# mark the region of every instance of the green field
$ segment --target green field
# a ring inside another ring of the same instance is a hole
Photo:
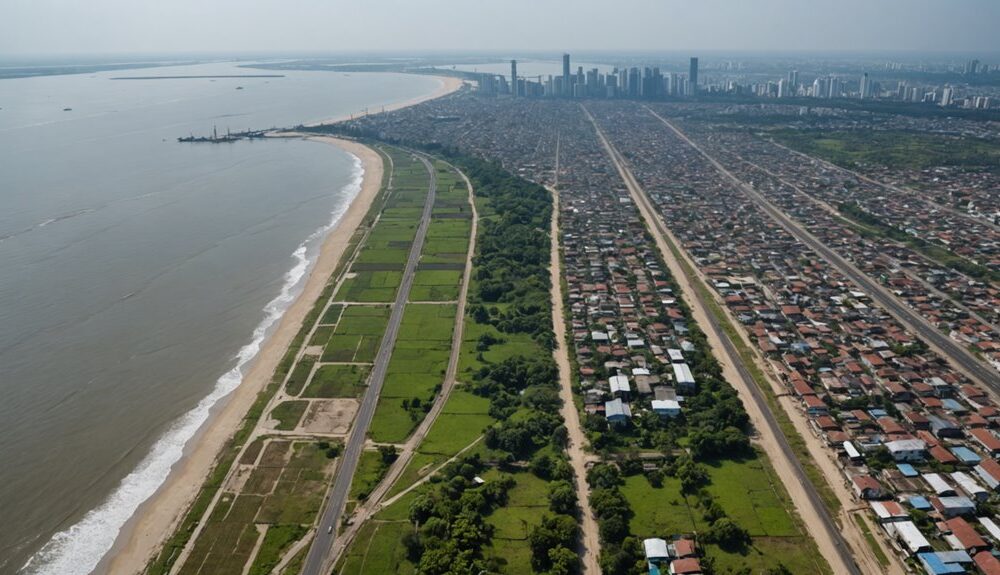
[[[224,493],[210,516],[189,557],[180,570],[184,574],[241,574],[263,530],[274,531],[270,538],[265,536],[260,552],[261,561],[253,563],[261,568],[268,563],[276,562],[277,553],[305,533],[307,527],[312,524],[322,502],[329,479],[332,461],[313,442],[294,442],[274,440],[267,444],[259,462],[250,475],[241,494]]]
[[[779,142],[805,153],[817,156],[846,167],[856,167],[868,164],[914,169],[922,169],[939,166],[980,167],[995,169],[1000,165],[1000,143],[984,139],[897,130],[859,130],[855,131],[793,130],[777,130],[768,133]]]
[[[788,510],[792,505],[780,482],[763,458],[756,457],[748,460],[705,463],[711,481],[704,489],[720,505],[727,515],[747,531],[753,539],[751,545],[743,551],[728,551],[712,545],[706,546],[706,554],[714,558],[717,568],[738,568],[746,564],[756,570],[775,567],[780,560],[794,573],[818,573],[827,570],[825,563],[813,561],[817,554],[812,540],[800,531],[796,520]],[[630,523],[632,534],[640,538],[659,537],[668,539],[672,536],[706,531],[709,525],[705,519],[697,497],[683,494],[678,479],[665,476],[662,487],[653,487],[643,474],[626,477],[621,491],[628,500],[634,514]]]
[[[425,406],[429,406],[443,381],[450,350],[450,343],[454,327],[456,307],[452,305],[420,304],[407,304],[394,350],[390,360],[386,377],[370,430],[371,437],[378,442],[397,443],[403,441],[423,418]],[[411,403],[417,400],[416,407]]]
[[[291,401],[285,401],[277,405],[272,411],[270,417],[279,422],[275,428],[279,430],[294,430],[308,406],[310,402],[302,400],[293,400]]]
[[[368,495],[378,484],[388,469],[388,466],[383,463],[380,452],[373,450],[363,451],[353,478],[349,495],[349,499],[354,501],[365,499]]]
[[[322,362],[373,362],[387,324],[391,311],[390,306],[355,305],[345,307],[335,328],[330,334],[323,348]]]
[[[320,398],[343,398],[360,397],[366,389],[366,381],[370,370],[368,366],[350,365],[323,365],[318,368],[309,384],[303,392],[301,397]]]

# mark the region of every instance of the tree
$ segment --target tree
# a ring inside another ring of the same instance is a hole
[[[556,513],[563,514],[574,514],[576,510],[577,500],[575,491],[572,485],[567,481],[556,481],[550,484],[548,496],[550,510]]]
[[[384,466],[389,466],[395,461],[398,456],[396,447],[391,445],[383,445],[378,448],[380,455],[381,461]]]
[[[692,493],[710,480],[707,472],[701,464],[696,463],[686,457],[677,467],[676,472],[676,476],[680,479],[682,491],[686,493]]]
[[[570,548],[574,546],[579,532],[579,528],[574,518],[566,515],[558,515],[553,517],[543,516],[542,521],[531,532],[528,538],[532,553],[532,566],[537,571],[543,571],[549,569],[552,565],[552,560],[549,553],[550,550],[559,547]]]
[[[423,494],[416,498],[411,504],[409,510],[409,518],[411,522],[418,523],[422,523],[430,517],[434,511],[435,503],[433,499],[428,494]]]
[[[727,550],[738,550],[743,548],[750,542],[750,537],[746,530],[741,527],[731,519],[726,516],[715,521],[704,534],[705,540],[710,543],[714,543]]]
[[[611,488],[623,484],[619,470],[614,466],[603,462],[592,467],[587,473],[587,480],[592,488]]]
[[[551,477],[554,466],[554,462],[552,456],[548,453],[544,452],[537,454],[532,458],[530,466],[532,472],[541,479],[550,479]]]
[[[548,570],[548,575],[573,575],[579,572],[580,562],[578,554],[567,547],[560,546],[550,549],[548,552],[550,566]]]

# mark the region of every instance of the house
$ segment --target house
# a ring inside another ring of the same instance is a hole
[[[1000,575],[1000,561],[990,553],[977,553],[973,560],[979,570],[985,575]]]
[[[972,554],[989,548],[989,544],[981,537],[971,524],[961,517],[956,517],[943,522],[950,532],[950,536],[946,536],[946,539],[953,548],[958,550],[962,550]]]
[[[957,495],[955,489],[949,485],[941,475],[936,473],[927,473],[922,476],[930,487],[939,497],[953,496]]]
[[[653,400],[651,403],[652,409],[655,413],[662,417],[672,418],[680,415],[681,411],[681,407],[679,402],[675,400]]]
[[[943,575],[962,574],[966,573],[965,565],[971,564],[973,560],[971,556],[964,551],[941,551],[937,552],[926,552],[917,554],[917,558],[927,574],[932,575]]]
[[[630,407],[628,403],[624,403],[619,397],[615,399],[605,402],[605,414],[607,421],[611,424],[616,426],[627,425],[632,416]]]
[[[675,385],[682,393],[687,392],[694,392],[695,390],[696,383],[692,373],[689,367],[686,363],[673,363],[672,366],[674,374]]]
[[[684,358],[681,350],[677,349],[668,349],[667,353],[671,363],[679,364],[684,363]]]
[[[877,518],[878,522],[882,524],[909,520],[909,515],[902,505],[895,501],[870,501],[870,505]]]
[[[1000,489],[1000,463],[992,459],[988,459],[983,461],[978,465],[973,468],[978,477],[983,481],[986,486],[995,491]]]
[[[844,450],[850,462],[854,464],[860,464],[864,462],[864,458],[863,456],[853,443],[849,441],[844,441],[843,446]]]
[[[676,559],[681,559],[698,556],[695,542],[693,540],[681,538],[675,541],[670,547],[672,557]]]
[[[935,415],[928,415],[927,418],[929,422],[930,429],[935,436],[939,438],[961,438],[963,434],[961,427],[953,421],[949,419]]]
[[[969,434],[971,435],[972,439],[982,446],[991,456],[997,456],[1000,452],[1000,439],[990,430],[982,428],[976,428],[970,430]]]
[[[966,446],[955,446],[950,449],[953,455],[963,464],[971,466],[978,465],[982,460],[980,456]]]
[[[994,541],[1000,541],[1000,526],[989,517],[978,517],[977,519],[982,526]]]
[[[702,572],[699,560],[696,558],[686,558],[682,559],[677,559],[671,562],[669,568],[669,573],[672,575],[700,575]]]
[[[884,527],[888,534],[899,542],[903,548],[913,554],[932,550],[931,544],[928,541],[912,521],[900,521],[886,524]]]
[[[668,548],[667,543],[664,539],[656,538],[648,538],[643,541],[646,559],[649,563],[659,563],[669,561],[671,557]]]
[[[631,390],[628,377],[625,375],[616,375],[609,378],[609,386],[612,396],[627,401],[630,399]]]
[[[825,402],[815,395],[807,395],[802,398],[806,408],[807,414],[812,417],[816,417],[829,414],[829,409]]]
[[[885,445],[896,462],[920,462],[924,460],[926,449],[926,443],[918,439],[904,439],[887,442]]]
[[[851,479],[852,488],[856,496],[861,499],[868,500],[884,499],[888,494],[877,480],[872,476],[863,474],[854,476]]]
[[[970,475],[964,472],[955,472],[950,474],[950,477],[965,494],[976,502],[981,502],[985,501],[989,498],[990,492],[977,483]]]
[[[930,502],[933,508],[939,512],[943,517],[948,518],[973,514],[976,508],[975,503],[969,498],[962,496],[953,496],[951,497],[930,498]]]

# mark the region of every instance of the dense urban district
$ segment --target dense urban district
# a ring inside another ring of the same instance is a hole
[[[571,73],[567,55],[561,75],[537,82],[482,73],[454,72],[468,82],[453,94],[400,110],[299,129],[299,135],[350,137],[379,150],[387,169],[382,194],[301,336],[168,546],[150,567],[150,573],[497,573],[596,574],[1000,573],[1000,129],[990,96],[906,84],[893,90],[864,75],[856,87],[826,74],[807,84],[791,73],[771,87],[699,89],[697,59],[686,76],[649,71]],[[975,62],[962,71],[970,86],[994,68]]]

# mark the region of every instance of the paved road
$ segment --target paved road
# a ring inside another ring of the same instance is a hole
[[[772,437],[806,496],[809,505],[821,523],[823,529],[840,561],[840,569],[831,564],[835,572],[861,575],[861,571],[856,564],[851,550],[812,483],[807,477],[764,397],[749,371],[740,359],[738,351],[713,314],[708,310],[708,306],[699,290],[691,289],[689,293],[703,310],[712,334],[722,344],[724,352],[742,380],[744,388],[748,390],[755,405],[763,417],[767,430],[766,436]],[[594,126],[598,136],[637,203],[646,220],[662,238],[671,238],[670,233],[652,202],[634,177],[621,155],[607,139],[585,107],[583,111]],[[791,478],[783,477],[782,482],[788,484]],[[672,254],[664,253],[664,258],[669,259]],[[692,282],[701,281],[697,278],[690,278]]]
[[[306,575],[324,575],[329,572],[328,558],[337,534],[338,522],[346,504],[349,490],[367,435],[385,377],[390,357],[396,340],[417,265],[426,235],[436,195],[436,173],[432,165],[424,157],[418,157],[429,173],[429,189],[420,223],[416,233],[392,310],[370,377],[368,387],[364,395],[344,451],[335,473],[333,486],[329,494],[317,528],[317,533],[310,547],[302,573]]]
[[[841,273],[862,288],[871,297],[905,326],[927,342],[971,379],[1000,395],[1000,374],[949,337],[939,331],[925,319],[848,261],[807,231],[753,188],[740,180],[666,119],[650,110],[651,113],[710,162],[721,173],[747,194],[749,198],[793,236],[816,252]]]

